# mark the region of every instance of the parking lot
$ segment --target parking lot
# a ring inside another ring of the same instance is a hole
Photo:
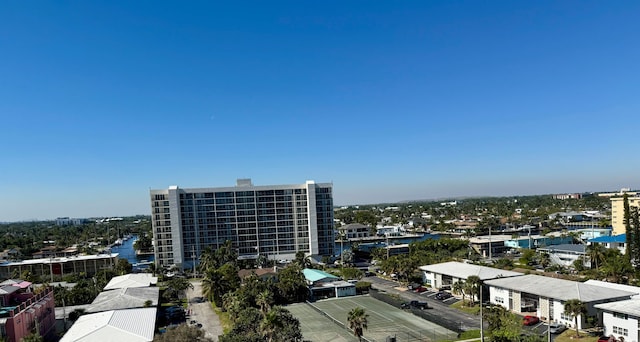
[[[310,304],[303,303],[291,305],[286,308],[300,320],[304,339],[314,341],[353,341],[352,334],[348,329],[347,315],[350,310],[356,307],[362,307],[368,315],[368,329],[363,333],[368,341],[385,341],[388,336],[395,336],[398,342],[440,340],[455,339],[457,333],[414,315],[409,311],[400,309],[368,296],[357,296],[323,300]]]

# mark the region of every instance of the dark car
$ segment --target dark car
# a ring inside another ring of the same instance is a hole
[[[435,295],[435,297],[436,299],[441,300],[445,300],[450,298],[453,297],[450,293],[443,291],[439,292]]]
[[[414,300],[413,301],[402,303],[401,306],[403,309],[407,309],[412,307],[423,310],[426,309],[430,308],[429,307],[427,302],[423,302]]]
[[[536,324],[540,322],[539,318],[536,316],[532,316],[528,315],[523,317],[523,325],[530,326]]]

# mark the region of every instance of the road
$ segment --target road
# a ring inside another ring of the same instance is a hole
[[[374,276],[364,278],[363,280],[372,283],[373,288],[386,291],[387,293],[396,294],[408,301],[413,300],[426,301],[444,318],[453,322],[464,330],[472,330],[480,328],[480,317],[466,313],[448,306],[458,301],[456,298],[451,298],[444,301],[440,301],[434,298],[436,291],[426,291],[422,293],[418,293],[408,290],[399,283],[395,281],[388,280]]]
[[[221,326],[220,321],[216,313],[214,312],[210,302],[203,300],[201,281],[191,281],[195,289],[187,291],[188,302],[189,304],[188,308],[191,314],[187,321],[188,322],[194,320],[198,323],[202,323],[202,328],[205,333],[205,337],[210,338],[217,342],[219,335],[223,334],[222,326]]]

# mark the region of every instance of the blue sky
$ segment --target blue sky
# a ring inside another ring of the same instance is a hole
[[[148,188],[232,186],[237,178],[251,178],[256,185],[302,183],[307,179],[333,183],[335,204],[361,204],[453,196],[514,195],[611,190],[623,187],[639,188],[636,134],[639,121],[640,86],[639,1],[564,1],[407,1],[403,2],[327,1],[212,2],[112,1],[0,2],[0,211],[0,221],[76,217],[148,214]]]

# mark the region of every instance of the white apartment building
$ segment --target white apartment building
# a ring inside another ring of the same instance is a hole
[[[175,265],[185,270],[197,264],[200,253],[208,246],[216,249],[229,239],[241,259],[255,259],[261,254],[272,260],[293,259],[296,253],[301,251],[308,255],[333,255],[334,242],[332,184],[309,181],[303,184],[286,185],[254,186],[249,179],[239,179],[235,187],[181,189],[177,186],[172,186],[167,189],[150,191],[152,222],[155,244],[155,260],[158,267]]]

